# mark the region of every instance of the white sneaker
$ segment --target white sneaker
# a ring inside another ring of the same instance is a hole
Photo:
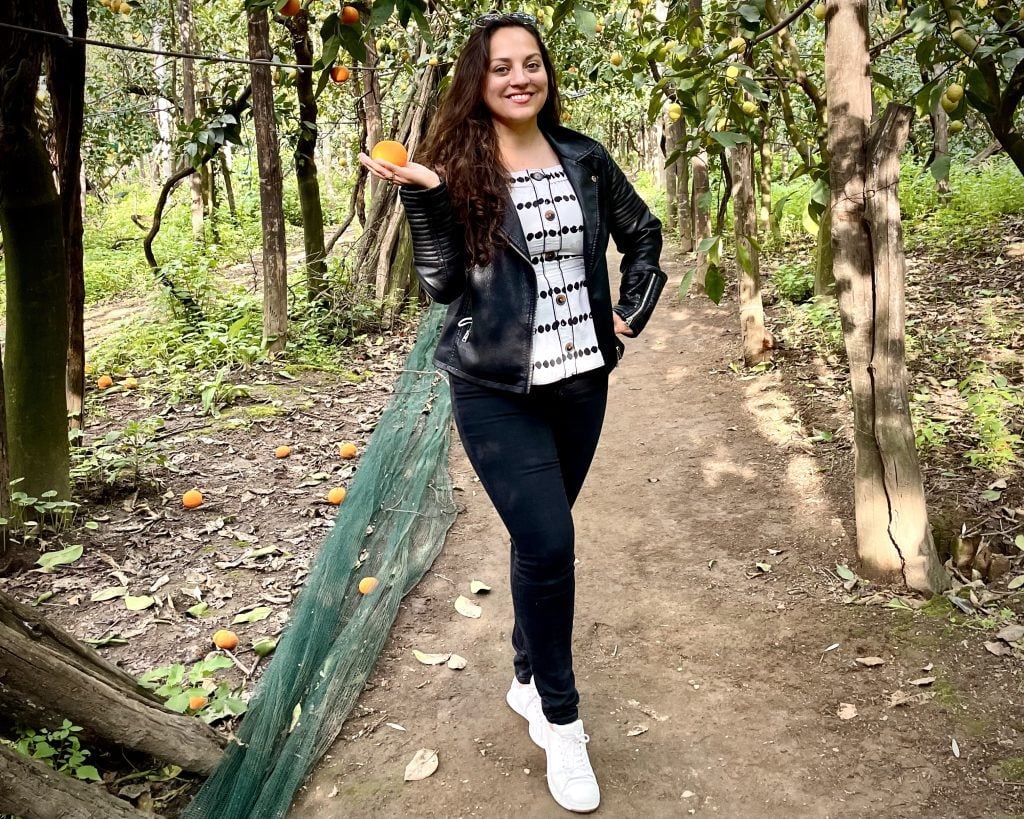
[[[540,747],[544,748],[542,730],[546,724],[543,714],[541,700],[532,678],[530,682],[524,685],[514,679],[506,696],[507,703],[514,711],[528,721],[531,739]]]
[[[553,725],[544,720],[542,736],[547,755],[547,777],[549,790],[557,803],[567,810],[580,813],[587,813],[597,809],[600,802],[600,790],[588,756],[587,747],[589,736],[584,733],[582,720],[578,720],[568,725]]]

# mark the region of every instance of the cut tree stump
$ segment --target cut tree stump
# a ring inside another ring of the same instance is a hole
[[[0,814],[8,814],[29,819],[52,819],[57,816],[63,819],[137,819],[152,818],[154,814],[140,812],[127,802],[112,796],[100,785],[87,783],[55,771],[38,760],[29,758],[0,743]]]
[[[16,719],[28,725],[38,727],[59,725],[64,718],[84,727],[103,743],[142,752],[204,775],[211,773],[221,759],[224,739],[198,718],[173,713],[131,676],[106,661],[90,648],[38,616],[36,612],[0,591],[0,719]]]

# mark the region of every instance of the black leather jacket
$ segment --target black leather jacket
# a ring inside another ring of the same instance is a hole
[[[450,305],[434,360],[437,367],[484,386],[520,393],[529,392],[532,382],[531,356],[537,295],[536,278],[517,211],[509,204],[502,229],[510,244],[495,253],[489,266],[467,268],[461,228],[456,219],[444,181],[436,188],[403,187],[400,191],[411,231],[416,271],[424,289],[435,301]],[[612,310],[617,311],[636,336],[644,329],[667,279],[658,264],[662,245],[661,225],[602,145],[580,133],[560,127],[544,134],[560,160],[577,195],[584,218],[584,257],[587,287],[600,349],[607,371],[615,367],[625,348],[613,331]],[[623,256],[619,300],[613,309],[606,258],[609,234]]]

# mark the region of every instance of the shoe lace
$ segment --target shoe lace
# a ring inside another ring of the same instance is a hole
[[[581,731],[577,734],[560,737],[561,755],[560,759],[563,769],[572,776],[587,775],[587,766],[588,760],[586,752],[586,746],[590,740],[590,736]]]

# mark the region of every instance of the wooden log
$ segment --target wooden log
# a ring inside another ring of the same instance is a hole
[[[29,819],[52,819],[57,816],[63,819],[141,819],[155,815],[138,811],[128,802],[111,796],[101,785],[88,783],[55,771],[38,760],[29,758],[0,743],[0,814],[8,814]]]
[[[84,727],[103,742],[139,751],[177,764],[187,770],[209,775],[221,759],[224,739],[198,719],[170,712],[132,677],[110,664],[89,648],[38,616],[34,611],[0,592],[0,714],[15,712],[20,719],[34,725],[58,724],[64,718]]]

